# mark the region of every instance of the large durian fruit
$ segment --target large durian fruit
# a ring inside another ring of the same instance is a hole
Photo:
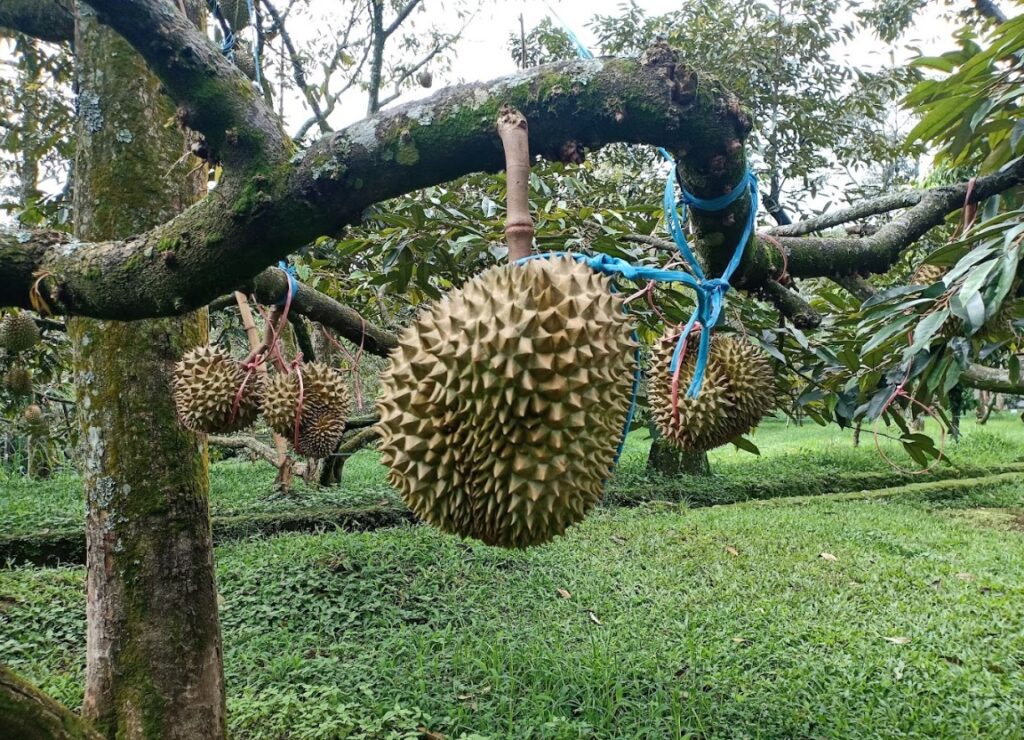
[[[262,396],[262,379],[253,372],[246,381],[247,372],[223,348],[215,346],[200,346],[190,351],[176,364],[174,374],[174,398],[179,418],[184,426],[195,431],[210,433],[227,433],[247,427],[256,420]],[[236,412],[233,407],[240,388],[242,392]]]
[[[445,531],[503,547],[525,547],[546,542],[582,518],[602,497],[604,480],[609,475],[623,431],[635,369],[631,320],[623,311],[623,297],[611,292],[609,279],[570,258],[553,258],[491,268],[424,311],[401,335],[381,380],[380,411],[381,459],[391,467],[390,478],[417,516]]]
[[[40,341],[40,330],[30,315],[23,312],[6,314],[0,322],[0,347],[4,348],[10,353],[15,354],[32,348]]]
[[[4,376],[4,386],[12,395],[19,396],[27,396],[32,394],[33,389],[32,376],[30,371],[24,367],[16,365],[10,368]]]
[[[346,420],[351,410],[351,401],[344,372],[320,363],[312,362],[288,373],[274,376],[268,384],[262,410],[264,418],[274,431],[295,443],[296,452],[307,457],[324,458],[333,453],[346,428]],[[302,402],[298,436],[295,441],[295,428],[296,416],[299,411],[300,388],[298,372],[301,372],[302,390]]]
[[[707,364],[701,389],[696,398],[686,397],[695,369],[700,330],[694,331],[688,339],[687,352],[681,363],[678,386],[677,409],[673,409],[671,360],[682,328],[678,326],[668,328],[654,347],[648,392],[650,409],[659,430],[664,437],[686,451],[703,452],[730,442],[751,430],[776,404],[776,382],[771,364],[765,353],[743,338],[718,334],[712,336]]]

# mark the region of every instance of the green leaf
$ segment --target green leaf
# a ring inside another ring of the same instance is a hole
[[[950,313],[949,308],[943,308],[924,317],[917,325],[914,330],[913,341],[904,356],[909,357],[913,356],[923,349],[930,345],[932,339],[949,317]]]
[[[750,440],[742,436],[732,440],[732,444],[738,449],[758,456],[761,454],[758,447]]]

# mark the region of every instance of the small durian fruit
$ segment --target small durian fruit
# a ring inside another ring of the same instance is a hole
[[[48,422],[40,406],[33,404],[25,408],[23,415],[23,420],[29,435],[33,437],[44,437],[48,435],[49,431],[49,427]]]
[[[401,335],[382,378],[378,405],[381,459],[390,467],[390,479],[417,516],[446,532],[482,540],[485,544],[521,548],[548,541],[581,519],[602,498],[604,482],[612,468],[628,410],[635,370],[635,348],[630,317],[623,310],[623,296],[612,292],[609,279],[570,258],[560,257],[491,268],[423,311]]]
[[[428,70],[421,70],[417,76],[417,80],[421,87],[426,88],[431,88],[433,79],[432,73]]]
[[[234,50],[234,63],[245,76],[251,80],[256,81],[256,62],[251,45],[247,40],[240,40],[236,42]]]
[[[232,30],[236,32],[248,26],[251,20],[248,4],[247,0],[219,0],[219,4],[222,16],[228,23]]]
[[[660,432],[667,439],[686,451],[703,452],[730,442],[751,430],[776,404],[776,385],[771,363],[764,353],[745,339],[717,334],[712,338],[701,391],[695,399],[686,397],[694,373],[701,330],[694,331],[688,340],[687,352],[680,365],[676,406],[672,401],[672,375],[670,364],[681,330],[678,326],[668,328],[654,347],[648,392],[650,409]]]
[[[256,420],[262,396],[262,380],[254,373],[248,374],[223,348],[215,346],[200,346],[190,351],[176,364],[174,374],[174,398],[179,418],[184,426],[195,431],[210,433],[225,433],[239,430],[250,425]],[[236,411],[234,401],[242,388]]]
[[[914,271],[910,280],[910,284],[925,285],[930,285],[941,280],[946,273],[948,269],[941,266],[925,263],[918,266]]]
[[[15,354],[32,348],[40,341],[40,330],[30,315],[24,312],[17,313],[9,313],[0,320],[0,346]]]
[[[303,456],[322,459],[333,453],[345,430],[347,418],[351,410],[351,401],[344,372],[320,363],[312,362],[288,373],[275,375],[268,384],[262,408],[263,417],[274,431],[295,443],[296,451]],[[301,371],[302,403],[298,437],[295,441],[295,423],[299,408],[300,388],[299,375]]]
[[[19,396],[27,396],[32,394],[33,389],[32,376],[29,370],[20,366],[14,366],[4,375],[4,384],[6,388],[12,395]]]

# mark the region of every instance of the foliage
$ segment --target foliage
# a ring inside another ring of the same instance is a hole
[[[639,53],[659,36],[681,50],[689,67],[715,75],[744,102],[755,124],[750,141],[755,161],[770,186],[771,199],[795,211],[806,211],[803,201],[823,190],[837,165],[849,171],[859,166],[885,165],[898,159],[900,142],[885,132],[890,109],[911,78],[905,71],[894,67],[871,72],[855,63],[842,62],[841,47],[855,38],[859,26],[841,18],[840,3],[829,0],[780,0],[770,3],[746,3],[730,0],[686,4],[682,9],[660,16],[649,16],[636,1],[624,6],[623,13],[595,18],[592,24],[606,53]],[[882,185],[889,188],[902,183],[892,178]]]
[[[65,48],[17,35],[8,39],[0,39],[0,49],[7,47],[14,73],[0,75],[0,108],[8,112],[0,137],[0,209],[26,227],[54,226],[66,228],[70,221],[70,193],[64,184],[68,177],[73,146],[70,135],[74,114],[70,90],[72,60]]]
[[[533,551],[506,552],[468,544],[421,526],[359,535],[285,536],[220,548],[217,556],[230,727],[238,738],[415,737],[429,731],[451,737],[636,737],[729,736],[746,731],[767,736],[869,736],[881,727],[905,737],[1015,736],[1024,699],[1020,674],[1022,618],[1019,597],[1024,548],[1011,508],[1024,504],[1019,483],[991,490],[948,489],[940,498],[894,492],[889,498],[795,500],[687,511],[669,505],[600,512],[565,538]],[[0,646],[10,664],[72,707],[81,702],[84,652],[84,581],[82,569],[21,569],[0,573]]]

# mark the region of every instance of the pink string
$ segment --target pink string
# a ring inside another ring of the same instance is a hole
[[[942,461],[944,455],[946,442],[946,431],[935,409],[917,400],[905,391],[905,385],[909,377],[905,377],[900,383],[883,406],[872,428],[874,444],[879,455],[892,469],[906,474],[917,475],[929,472]],[[924,411],[925,415],[935,419],[939,423],[940,435],[940,442],[938,454],[933,462],[920,469],[908,469],[897,464],[888,457],[880,446],[879,438],[878,425],[884,414],[898,397],[904,398]]]
[[[684,338],[678,364],[673,374],[671,385],[671,406],[673,414],[673,420],[677,425],[679,422],[679,409],[678,405],[679,385],[680,376],[686,355],[688,342],[690,337],[702,330],[700,322],[695,322],[689,335]]]

